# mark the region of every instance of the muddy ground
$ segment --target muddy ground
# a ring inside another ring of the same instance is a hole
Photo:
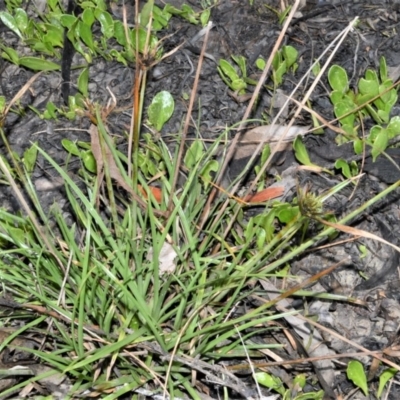
[[[306,278],[345,258],[351,257],[344,265],[312,287],[314,291],[323,291],[355,297],[366,302],[369,308],[343,302],[335,303],[319,300],[307,300],[308,315],[318,315],[320,323],[370,350],[382,350],[396,343],[400,319],[398,253],[390,247],[372,240],[360,239],[302,256],[292,264],[292,273]],[[400,1],[340,1],[328,0],[324,2],[308,1],[296,16],[284,38],[284,44],[293,46],[299,51],[298,68],[295,73],[288,74],[279,89],[283,94],[289,94],[314,60],[357,15],[360,19],[357,29],[350,33],[334,57],[334,62],[345,68],[353,86],[368,68],[378,69],[380,56],[385,56],[389,68],[400,65]],[[279,1],[255,0],[253,6],[244,0],[220,0],[211,10],[212,29],[200,78],[198,101],[195,106],[190,135],[200,134],[204,139],[213,139],[225,129],[241,120],[248,102],[232,93],[217,73],[217,63],[221,58],[229,59],[231,55],[242,55],[247,59],[248,75],[256,79],[261,74],[253,64],[259,56],[267,59],[282,29],[275,14],[268,6],[279,9]],[[20,155],[34,140],[62,166],[67,157],[61,146],[61,139],[90,141],[87,132],[89,121],[84,117],[71,121],[65,118],[48,121],[39,118],[28,106],[44,111],[47,101],[53,101],[58,107],[63,105],[61,90],[62,77],[59,72],[43,73],[33,84],[31,89],[21,100],[21,112],[9,114],[3,127],[12,149]],[[172,94],[176,102],[175,114],[161,132],[167,139],[180,131],[188,105],[186,96],[192,88],[201,43],[200,38],[175,52],[151,71],[147,92],[149,100],[162,88]],[[90,99],[105,104],[111,98],[107,86],[118,100],[118,109],[108,117],[110,131],[120,132],[129,126],[133,69],[115,62],[106,62],[101,58],[94,60],[90,68]],[[379,165],[366,161],[366,173],[355,192],[347,189],[335,197],[327,207],[339,215],[357,207],[400,177],[393,166],[381,160]],[[400,213],[398,192],[367,210],[351,226],[375,233],[398,246]],[[304,139],[313,162],[327,168],[338,158],[350,158],[348,147],[338,148],[335,143],[335,133],[327,128],[322,136],[310,134]],[[3,60],[1,64],[0,93],[10,100],[34,73]],[[171,50],[184,41],[193,39],[201,28],[174,16],[162,34],[165,38],[164,49]],[[52,180],[53,172],[42,158],[33,176],[45,208],[56,201],[68,208],[62,191],[57,187],[52,190],[41,190],[41,183]],[[347,396],[355,387],[344,377],[348,358],[333,361],[329,366],[334,378],[324,376],[333,394]],[[328,121],[334,119],[327,81],[324,77],[311,95],[312,108]],[[264,89],[251,118],[274,117],[280,108],[272,90]],[[323,191],[337,183],[341,176],[321,176],[309,173],[298,176],[301,185],[311,181],[315,191]],[[332,352],[339,354],[355,351],[353,347],[331,335],[323,333],[324,342]],[[291,151],[287,150],[271,168],[271,183],[275,171],[282,173],[296,162]],[[0,192],[0,206],[17,211],[19,207],[9,187],[2,184]],[[24,51],[18,38],[3,25],[0,32],[1,40],[20,51]],[[320,389],[324,371],[317,371],[311,365],[304,370],[316,378],[307,390]],[[279,354],[284,359],[304,357],[308,354],[297,354],[288,343],[287,350]],[[291,104],[278,122],[284,124],[289,121],[296,107]],[[303,111],[295,124],[309,126],[312,118]],[[400,388],[394,383],[387,398],[395,400],[400,397]],[[79,71],[71,70],[71,93],[75,92]],[[309,88],[313,80],[312,76],[301,85],[297,98]],[[242,159],[229,172],[233,176],[242,170],[245,164]],[[363,243],[368,249],[367,257],[360,258],[359,247]],[[304,301],[298,300],[290,306],[304,308]],[[82,60],[75,54],[71,66],[79,64]],[[400,107],[397,103],[391,115],[398,115]],[[393,159],[400,160],[399,151],[393,150]],[[358,391],[352,398],[361,400],[364,396]],[[377,379],[373,377],[369,387],[377,387]],[[301,369],[295,368],[284,373],[297,374]],[[196,9],[200,8],[198,2],[188,1]],[[6,155],[6,148],[1,144],[0,152]],[[369,366],[370,359],[365,357],[361,359]],[[251,93],[255,87],[249,86],[246,93]],[[367,120],[365,130],[373,123]],[[170,0],[177,6],[183,2]]]

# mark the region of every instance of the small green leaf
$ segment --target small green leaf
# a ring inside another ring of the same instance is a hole
[[[385,151],[388,145],[388,140],[389,142],[387,130],[382,128],[381,129],[376,138],[373,144],[371,152],[371,153],[373,161],[374,163],[376,159],[383,151]]]
[[[77,141],[76,143],[78,147],[83,149],[90,150],[91,148],[91,144],[89,142]]]
[[[362,259],[366,257],[368,253],[367,247],[364,245],[360,245],[358,246],[360,253],[360,259]]]
[[[204,187],[207,188],[212,180],[212,172],[214,172],[218,171],[219,165],[218,161],[214,160],[209,160],[206,164],[202,169],[200,173],[200,175],[204,180]]]
[[[232,58],[239,67],[243,77],[245,77],[247,76],[247,72],[246,61],[245,57],[241,56],[237,56],[231,55]]]
[[[369,80],[362,78],[359,81],[358,85],[359,91],[362,95],[366,95],[371,98],[376,97],[379,93],[379,82],[376,80]]]
[[[85,68],[84,68],[79,76],[78,81],[78,88],[82,95],[86,97],[88,96],[88,88],[89,72],[89,68],[87,67]]]
[[[96,161],[91,151],[89,150],[90,151],[85,151],[81,152],[81,155],[83,163],[85,167],[88,171],[92,173],[96,173],[97,171]]]
[[[14,19],[15,17],[15,22],[20,31],[24,33],[27,28],[28,24],[28,18],[27,14],[24,9],[20,8],[18,8],[15,10]]]
[[[81,155],[81,151],[78,147],[76,143],[70,140],[66,139],[62,139],[61,144],[62,142],[62,145],[67,152],[75,156],[79,156]]]
[[[312,68],[312,72],[314,76],[316,76],[320,73],[321,67],[319,62],[318,62],[314,64]]]
[[[174,109],[174,100],[172,96],[169,92],[165,91],[161,91],[155,96],[153,100],[148,109],[148,118],[150,123],[154,126],[157,131],[161,131],[164,124],[169,120],[173,113]]]
[[[260,58],[259,57],[256,61],[256,67],[261,70],[263,71],[266,65],[266,63],[264,59]]]
[[[288,69],[294,65],[297,60],[298,56],[298,51],[292,46],[283,46],[282,51],[283,56],[286,62],[287,69]]]
[[[370,130],[370,132],[367,139],[368,139],[367,141],[368,143],[373,144],[376,139],[377,138],[379,134],[384,128],[378,125],[374,125]]]
[[[5,96],[2,96],[1,94],[0,99],[0,115],[3,114],[6,108],[6,100]]]
[[[352,176],[350,169],[350,167],[346,160],[342,159],[338,159],[335,163],[335,168],[337,169],[341,169],[343,176],[347,178],[351,178]]]
[[[23,161],[25,168],[29,175],[33,172],[35,164],[36,164],[37,156],[38,151],[37,142],[34,142],[31,147],[24,152]]]
[[[23,66],[30,69],[37,71],[48,71],[59,70],[61,66],[53,62],[43,59],[35,57],[23,57],[19,59],[19,65]]]
[[[45,25],[47,32],[45,36],[43,38],[44,41],[48,41],[52,46],[63,47],[64,41],[64,30],[62,27],[54,25],[49,24],[45,24]]]
[[[343,94],[347,92],[349,88],[348,78],[345,69],[340,66],[336,65],[334,65],[329,69],[328,74],[328,80],[330,85],[333,90],[343,93]]]
[[[172,15],[164,11],[166,10],[162,9],[158,8],[160,7],[154,6],[153,9],[153,17],[152,30],[154,31],[158,31],[164,28],[168,25],[168,21],[169,21]]]
[[[146,28],[148,25],[150,21],[151,16],[152,16],[154,4],[154,0],[148,0],[144,5],[140,14],[140,23],[142,27]]]
[[[46,2],[51,11],[55,11],[59,10],[59,0],[47,0],[47,2]]]
[[[279,394],[284,395],[285,391],[282,381],[279,378],[264,372],[256,372],[255,375],[256,381],[260,384],[266,387],[274,390],[278,392]]]
[[[393,85],[393,84],[392,80],[387,80],[382,82],[382,83],[379,87],[379,94],[381,94],[380,101],[381,99],[384,103],[389,104],[393,106],[396,103],[397,99],[397,91],[394,89],[389,90]]]
[[[102,34],[108,39],[112,37],[113,37],[115,24],[113,19],[109,13],[105,11],[102,11],[97,17],[98,21],[100,22]]]
[[[4,50],[3,51],[1,54],[2,57],[7,60],[13,63],[14,64],[19,65],[19,57],[17,52],[13,49],[9,47],[2,46],[0,47]]]
[[[377,391],[377,397],[380,398],[387,382],[395,376],[398,371],[394,368],[391,368],[387,369],[380,375],[379,380],[379,387]]]
[[[210,17],[211,11],[210,9],[206,9],[201,13],[200,18],[201,25],[204,27],[208,24]]]
[[[339,120],[342,125],[354,126],[356,116],[354,111],[356,107],[351,101],[351,100],[345,97],[334,105],[334,111],[335,115]]]
[[[114,49],[111,49],[110,54],[115,60],[126,66],[128,65],[127,61],[123,56],[121,53]]]
[[[235,80],[239,79],[239,77],[235,68],[227,61],[223,59],[222,58],[219,62],[219,69],[225,76],[229,77],[229,78],[231,82]]]
[[[114,21],[114,37],[121,46],[126,47],[127,43],[124,26],[123,25],[121,21]]]
[[[298,206],[293,206],[289,204],[284,204],[277,209],[276,214],[277,217],[281,223],[286,224],[290,223],[292,221],[297,217],[298,217],[300,212]]]
[[[12,15],[7,12],[0,12],[0,19],[4,24],[7,27],[20,37],[22,39],[23,37],[18,27],[18,25],[15,19]]]
[[[81,16],[83,23],[89,27],[93,27],[92,26],[95,20],[95,16],[92,8],[86,8],[83,12]]]
[[[93,39],[92,31],[90,27],[84,23],[80,21],[79,20],[77,27],[77,31],[79,36],[88,48],[95,52],[95,49]]]
[[[247,85],[246,83],[243,79],[239,78],[232,81],[230,86],[233,90],[238,92],[240,94],[244,94],[246,87],[247,89]]]
[[[43,118],[47,120],[50,119],[56,119],[58,110],[54,103],[50,101],[46,104],[46,108],[43,114]]]
[[[323,400],[324,396],[324,392],[325,391],[321,390],[317,392],[304,393],[299,395],[295,397],[295,400]]]
[[[193,8],[186,4],[184,4],[180,7],[182,11],[181,16],[193,24],[198,24],[198,21],[197,16]]]
[[[293,143],[293,147],[295,152],[295,156],[298,161],[302,164],[307,166],[311,166],[314,165],[311,161],[308,154],[307,150],[301,139],[301,136],[297,136]]]
[[[380,74],[380,78],[382,82],[386,81],[388,78],[388,73],[386,61],[385,57],[382,56],[380,59],[380,68],[379,66]]]
[[[257,228],[256,226],[256,244],[258,249],[261,250],[265,247],[266,239],[266,231],[262,228],[258,226]]]
[[[369,391],[368,390],[367,380],[365,372],[363,366],[359,361],[353,360],[349,362],[347,369],[347,376],[349,380],[350,380],[358,387],[362,390],[365,396],[368,396]]]
[[[71,28],[77,21],[77,17],[73,15],[69,14],[65,14],[60,16],[60,21],[63,27],[68,28],[66,29],[71,29]]]
[[[333,105],[337,104],[338,103],[342,100],[344,96],[342,92],[338,91],[332,91],[330,95],[330,99]]]
[[[199,140],[195,140],[191,145],[187,151],[184,159],[184,163],[186,167],[190,170],[192,170],[197,164],[201,159],[203,157],[204,151],[202,142]]]
[[[148,45],[148,49],[152,49],[156,47],[158,42],[157,38],[153,35],[150,35],[150,38],[149,43],[147,43],[148,39],[147,34],[147,30],[143,29],[144,28],[139,28],[139,30],[135,29],[134,28],[131,32],[131,42],[132,45],[136,50],[137,38],[138,35],[139,52],[144,53],[146,49],[144,48]]]
[[[353,143],[354,152],[358,155],[362,153],[364,148],[363,143],[364,142],[360,139],[355,139]]]
[[[287,72],[287,68],[286,63],[284,60],[283,62],[279,64],[279,66],[275,69],[273,71],[273,80],[275,85],[278,85],[282,83],[282,79],[284,74]]]
[[[389,139],[390,139],[400,134],[400,117],[398,116],[394,116],[390,121],[386,129],[387,129],[389,137]]]

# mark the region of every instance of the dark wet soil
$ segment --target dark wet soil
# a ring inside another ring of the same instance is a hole
[[[306,278],[349,255],[352,260],[315,285],[312,289],[354,296],[367,302],[369,309],[355,305],[314,300],[306,303],[310,315],[318,315],[322,324],[371,350],[386,348],[396,341],[400,317],[400,307],[398,291],[398,253],[388,246],[369,239],[362,239],[304,255],[293,263],[292,272]],[[368,68],[378,69],[381,55],[393,70],[400,64],[400,1],[341,1],[328,0],[324,2],[309,1],[292,22],[283,43],[294,47],[299,51],[298,67],[295,73],[288,74],[279,90],[288,95],[317,56],[321,54],[338,34],[357,16],[361,19],[356,30],[347,36],[333,61],[345,68],[353,86]],[[258,57],[268,58],[282,28],[275,13],[267,5],[277,10],[280,2],[269,0],[254,0],[253,5],[244,0],[220,0],[211,10],[212,29],[200,78],[198,94],[189,135],[200,135],[205,139],[214,139],[226,128],[241,120],[248,104],[229,89],[217,72],[217,62],[222,58],[229,60],[232,55],[243,55],[247,61],[247,74],[256,80],[261,73],[254,65]],[[60,72],[48,72],[38,77],[16,107],[17,112],[10,113],[4,123],[4,131],[11,148],[20,155],[35,141],[62,166],[67,160],[61,144],[62,139],[89,141],[87,130],[90,123],[87,118],[48,120],[41,119],[31,110],[31,105],[42,113],[50,100],[60,107],[64,104],[62,93],[62,77]],[[173,95],[176,105],[174,114],[161,133],[166,139],[179,133],[188,107],[187,96],[191,90],[202,42],[199,38],[182,47],[151,70],[147,88],[146,106],[160,89],[167,90]],[[111,93],[117,98],[117,108],[108,118],[108,126],[115,135],[129,128],[134,68],[99,58],[93,60],[89,73],[90,101],[107,105]],[[365,165],[365,175],[353,194],[351,188],[336,195],[328,206],[339,216],[356,208],[399,178],[399,172],[383,157],[375,165],[368,158]],[[376,234],[399,246],[400,194],[396,192],[367,210],[352,225]],[[305,140],[312,161],[321,166],[330,168],[337,158],[349,159],[354,155],[347,146],[337,147],[334,133],[328,129],[321,135],[308,135]],[[45,208],[56,202],[68,209],[63,191],[55,182],[54,172],[44,160],[40,158],[33,179]],[[1,60],[0,92],[9,102],[32,76],[33,72]],[[165,51],[169,51],[185,41],[191,41],[202,28],[175,16],[163,32]],[[270,77],[250,117],[272,120],[279,110]],[[328,121],[334,119],[327,81],[324,77],[311,94],[312,108]],[[332,392],[345,396],[354,388],[345,378],[345,359],[335,363],[335,380],[330,383]],[[341,176],[321,176],[310,174],[299,176],[300,184],[312,181],[314,191],[323,191],[339,182]],[[19,205],[8,186],[2,184],[0,192],[0,206],[18,212]],[[328,334],[324,339],[328,347],[338,354],[355,351],[351,346]],[[1,40],[19,51],[24,50],[17,36],[1,25]],[[280,173],[296,162],[291,150],[286,150],[275,167]],[[79,70],[73,69],[82,61],[76,53],[72,58],[71,93],[75,93]],[[278,121],[283,125],[289,121],[295,109],[293,103]],[[295,124],[311,125],[311,117],[303,111]],[[301,85],[297,97],[306,92],[313,81],[312,76]],[[398,399],[400,395],[398,386],[392,385],[388,399]],[[363,244],[368,248],[367,256],[361,259],[358,247]],[[55,183],[51,190],[42,190],[43,181]],[[283,359],[308,355],[281,353]],[[317,374],[311,364],[305,371],[313,377]],[[287,370],[274,366],[276,374],[288,374]],[[246,163],[239,160],[235,166],[239,173]],[[400,104],[395,105],[392,115],[399,115]],[[394,148],[392,155],[395,160],[400,159],[398,150]],[[302,308],[306,305],[300,300],[292,306]],[[0,149],[2,155],[8,154],[2,142]],[[255,87],[249,84],[246,93],[251,94]],[[72,174],[77,172],[72,162],[69,166]],[[193,7],[199,10],[199,2],[191,1]],[[286,338],[277,336],[274,340],[286,342]],[[367,120],[365,129],[370,129],[372,122]],[[308,390],[320,389],[320,384],[316,384]],[[372,388],[378,385],[376,378],[371,382]],[[362,280],[360,272],[371,279]],[[170,1],[178,7],[182,1]],[[358,392],[353,398],[365,398]],[[371,361],[366,357],[362,359],[367,365]]]

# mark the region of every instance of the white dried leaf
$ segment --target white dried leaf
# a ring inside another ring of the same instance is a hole
[[[388,77],[394,82],[396,82],[400,76],[400,66],[391,67],[389,66],[387,67],[388,73]]]
[[[261,142],[271,145],[271,151],[281,151],[287,148],[294,139],[299,135],[303,136],[309,131],[310,127],[308,126],[293,126],[289,127],[282,125],[264,125],[252,129],[243,134],[238,142],[238,146],[233,159],[238,159],[248,157],[254,153]],[[277,147],[277,143],[282,138],[281,145]]]
[[[161,276],[166,273],[170,274],[175,272],[176,266],[175,260],[177,256],[177,254],[173,247],[168,242],[164,242],[164,243],[160,251],[159,258],[159,275]],[[154,255],[153,249],[151,248],[148,253],[147,258],[148,260],[152,260]]]
[[[34,183],[36,191],[51,191],[59,188],[63,186],[64,184],[64,180],[60,177],[56,177],[51,180],[50,180],[46,178],[38,178]]]

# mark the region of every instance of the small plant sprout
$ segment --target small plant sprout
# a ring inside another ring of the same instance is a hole
[[[330,97],[332,103],[334,107],[335,116],[339,119],[341,127],[347,136],[338,136],[337,142],[341,144],[349,140],[359,140],[358,133],[358,127],[360,118],[370,116],[378,125],[371,129],[371,137],[367,138],[372,145],[377,141],[376,150],[381,149],[388,137],[398,133],[397,126],[395,130],[391,128],[388,133],[383,124],[391,124],[390,113],[398,98],[397,91],[393,86],[393,82],[388,76],[385,57],[381,57],[380,63],[379,76],[376,71],[369,69],[365,72],[365,76],[359,80],[357,87],[357,91],[350,89],[347,73],[341,66],[334,65],[329,69],[328,76],[328,80],[332,90]],[[360,144],[356,145],[360,149]],[[396,119],[393,123],[397,123]]]
[[[358,387],[362,390],[365,396],[368,396],[369,392],[368,388],[367,379],[363,366],[359,361],[354,360],[349,362],[347,369],[347,376],[349,380],[350,380]]]

